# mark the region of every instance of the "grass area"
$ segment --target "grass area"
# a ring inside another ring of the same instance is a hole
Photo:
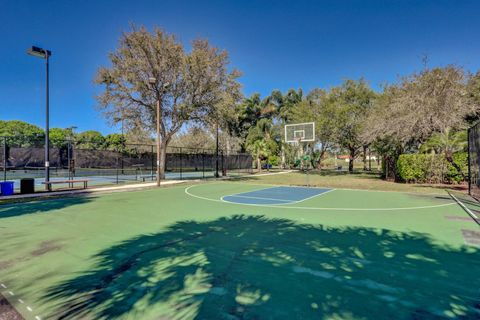
[[[426,193],[441,193],[447,190],[466,190],[467,185],[441,185],[413,184],[397,183],[381,179],[378,173],[356,172],[352,174],[330,170],[325,170],[321,171],[313,171],[309,172],[308,177],[305,173],[296,171],[284,174],[239,177],[237,181],[261,183],[279,185],[307,185],[318,187],[355,189],[385,191],[411,192]]]

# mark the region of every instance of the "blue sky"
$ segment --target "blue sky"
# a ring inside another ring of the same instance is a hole
[[[159,26],[176,35],[186,44],[196,37],[208,38],[213,45],[227,49],[230,54],[232,67],[240,69],[244,74],[240,80],[246,96],[259,91],[264,97],[274,89],[286,90],[300,87],[307,91],[315,87],[327,88],[339,84],[343,79],[365,77],[377,91],[381,83],[394,81],[400,76],[422,68],[421,57],[427,53],[431,66],[455,63],[475,72],[480,68],[480,1],[445,0],[417,1],[402,0],[260,1],[160,1],[100,1],[34,1],[0,0],[0,120],[18,119],[44,126],[44,64],[42,60],[26,55],[26,49],[33,44],[53,50],[51,61],[51,127],[77,126],[79,131],[93,129],[105,133],[116,132],[119,128],[112,128],[95,108],[95,94],[99,90],[92,81],[98,66],[108,65],[107,55],[116,48],[121,32],[129,29],[129,23],[151,27]]]

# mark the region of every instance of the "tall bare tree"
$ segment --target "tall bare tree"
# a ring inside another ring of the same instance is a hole
[[[401,78],[398,83],[386,86],[381,96],[377,99],[374,107],[367,120],[368,126],[364,138],[369,141],[383,141],[395,148],[383,148],[392,151],[389,155],[384,154],[384,159],[389,158],[393,170],[396,160],[403,150],[408,149],[417,150],[420,145],[436,134],[445,134],[464,129],[467,125],[467,120],[478,118],[480,101],[477,97],[475,88],[480,88],[479,83],[460,67],[450,65],[445,67],[425,68],[420,72]],[[453,161],[449,155],[446,160]]]
[[[233,91],[236,95],[239,86],[236,80],[240,75],[236,70],[228,71],[228,53],[212,46],[205,40],[194,40],[191,45],[191,50],[188,54],[175,36],[157,28],[151,33],[145,28],[132,27],[131,31],[122,34],[117,50],[109,55],[111,67],[103,67],[98,70],[95,82],[105,88],[97,98],[101,109],[107,118],[112,119],[123,117],[127,123],[141,124],[153,132],[157,120],[156,113],[157,101],[160,107],[160,122],[159,174],[164,179],[166,148],[173,136],[187,121],[205,121],[215,107],[222,103]],[[149,84],[149,78],[155,78],[155,84]]]
[[[368,121],[370,128],[367,134],[371,137],[380,137],[393,136],[404,144],[411,142],[418,144],[425,142],[434,132],[445,132],[450,129],[459,129],[465,126],[465,120],[468,115],[477,113],[478,105],[468,94],[467,87],[469,76],[463,69],[456,66],[448,66],[441,68],[426,69],[418,73],[400,79],[399,83],[385,87],[382,100],[378,98],[374,111]]]

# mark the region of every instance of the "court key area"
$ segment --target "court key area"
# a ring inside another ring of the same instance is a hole
[[[258,190],[229,195],[222,197],[222,200],[233,203],[248,204],[286,204],[297,203],[320,195],[334,190],[330,189],[314,188],[300,187],[280,186],[278,187],[274,187]]]

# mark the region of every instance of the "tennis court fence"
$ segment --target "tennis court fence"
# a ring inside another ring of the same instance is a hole
[[[132,180],[137,181],[154,181],[156,176],[156,146],[148,144],[129,144],[123,143],[112,145],[81,141],[54,141],[49,149],[51,180],[73,178],[90,178],[98,183],[124,183]],[[252,158],[250,154],[221,150],[217,153],[215,149],[201,149],[170,146],[167,148],[165,179],[194,179],[215,177],[218,165],[219,176],[243,175],[252,173]],[[1,180],[18,180],[24,178],[32,178],[43,179],[44,175],[45,152],[43,140],[20,137],[0,137],[0,166]]]
[[[480,135],[480,123],[476,124],[468,129],[468,156],[469,194],[475,198],[480,200]]]

